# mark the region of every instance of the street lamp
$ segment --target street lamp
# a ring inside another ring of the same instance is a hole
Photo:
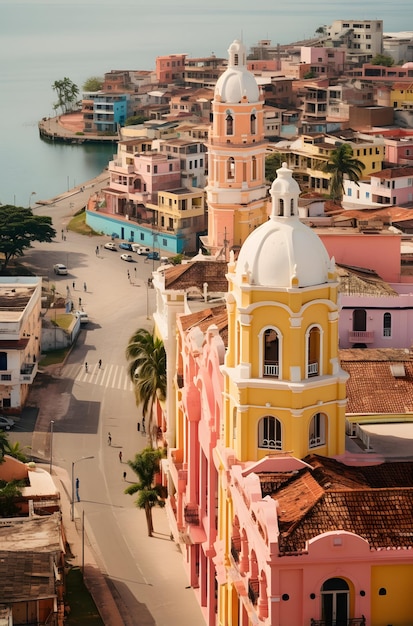
[[[88,456],[86,457],[82,457],[72,462],[71,481],[72,479],[71,502],[71,521],[74,521],[74,468],[75,464],[81,461],[96,458],[93,456]]]
[[[49,473],[52,474],[52,470],[53,452],[53,434],[54,420],[50,421],[50,460]]]
[[[29,200],[29,208],[31,208],[31,200],[33,195],[36,195],[36,191],[35,193],[34,191],[30,193]]]

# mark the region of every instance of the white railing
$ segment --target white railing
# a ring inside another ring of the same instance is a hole
[[[273,449],[278,450],[282,450],[282,443],[280,440],[264,439],[263,439],[259,446],[261,448]]]
[[[318,362],[313,362],[315,363],[309,363],[307,369],[307,375],[309,376],[313,376],[318,374]]]
[[[274,377],[278,377],[279,373],[279,367],[278,363],[274,364],[265,363],[264,366],[264,376]]]

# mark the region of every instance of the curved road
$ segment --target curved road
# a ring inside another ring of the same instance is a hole
[[[30,404],[38,406],[39,412],[31,443],[33,455],[50,460],[50,421],[54,420],[53,451],[53,464],[66,469],[69,479],[74,461],[74,476],[79,479],[80,502],[75,505],[75,519],[84,512],[87,534],[98,564],[110,581],[125,625],[141,626],[180,626],[186,622],[194,626],[205,624],[192,590],[188,588],[180,551],[170,538],[165,511],[154,509],[155,537],[148,539],[144,512],[135,508],[134,498],[124,494],[123,471],[127,472],[127,481],[135,482],[126,462],[146,445],[146,440],[137,430],[138,413],[131,384],[127,378],[124,351],[129,338],[138,327],[153,327],[147,316],[154,308],[154,293],[147,289],[147,278],[151,275],[152,265],[136,254],[133,263],[122,262],[119,252],[106,251],[103,246],[109,237],[87,237],[68,232],[64,241],[61,232],[70,220],[71,214],[86,204],[91,188],[87,183],[85,191],[67,193],[50,206],[34,206],[35,214],[51,215],[58,235],[52,244],[37,244],[22,259],[39,274],[54,282],[59,293],[65,296],[68,287],[77,306],[79,296],[90,320],[86,329],[82,329],[76,344],[63,367],[47,380],[47,386],[35,385],[29,397]],[[53,263],[65,263],[69,270],[69,276],[55,276],[52,271]],[[108,182],[102,176],[93,191]],[[13,438],[22,442],[18,427]],[[112,442],[108,446],[107,433],[111,432]],[[95,458],[81,461],[87,455]],[[100,246],[100,252],[96,255],[96,246]],[[88,373],[83,365],[88,362]],[[123,462],[118,458],[121,450]]]

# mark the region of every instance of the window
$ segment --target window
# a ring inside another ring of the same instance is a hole
[[[326,436],[325,432],[326,428],[326,416],[321,413],[316,413],[312,418],[310,423],[309,432],[309,448],[319,447],[317,446],[325,445],[326,440]]]
[[[383,318],[383,336],[386,337],[391,337],[391,315],[389,312],[385,312]]]
[[[256,116],[253,112],[250,117],[250,130],[251,134],[256,134]]]
[[[228,112],[226,119],[226,135],[233,135],[233,118],[230,112]]]
[[[263,375],[266,377],[279,378],[279,339],[277,331],[273,327],[265,330],[263,338],[264,342],[264,360]]]
[[[258,447],[261,448],[277,450],[282,450],[282,441],[281,424],[279,420],[271,416],[266,416],[259,421],[258,428]]]
[[[256,180],[257,176],[257,160],[255,156],[253,156],[252,159],[252,180]]]
[[[150,165],[147,165],[147,172],[150,173]]]
[[[321,335],[319,327],[313,326],[309,331],[307,335],[307,377],[311,377],[321,375],[320,358]]]
[[[154,165],[154,173],[155,175],[158,171],[158,166],[156,165]]]
[[[234,179],[235,175],[235,161],[233,157],[230,157],[227,161],[227,178],[230,179]]]

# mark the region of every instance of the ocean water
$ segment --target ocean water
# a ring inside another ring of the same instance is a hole
[[[290,3],[279,0],[261,0],[255,3],[245,0],[210,0],[202,3],[195,0],[153,0],[146,2],[138,0],[14,0],[0,0],[0,202],[27,206],[30,201],[49,198],[89,179],[100,173],[112,156],[113,147],[53,145],[39,139],[37,125],[40,118],[54,114],[53,105],[56,98],[52,88],[53,82],[67,76],[81,88],[86,79],[114,69],[154,69],[156,55],[184,52],[191,56],[204,56],[212,53],[226,57],[229,44],[236,38],[242,38],[248,48],[262,38],[282,44],[312,36],[319,26],[329,24],[336,19],[383,19],[385,32],[413,30],[413,0],[395,0],[391,2],[380,0],[347,0],[345,6],[337,0],[296,0]]]

